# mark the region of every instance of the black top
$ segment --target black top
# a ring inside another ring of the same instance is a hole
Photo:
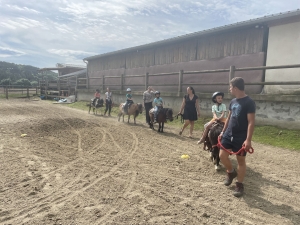
[[[184,96],[185,102],[184,112],[183,116],[184,120],[188,120],[193,121],[197,120],[197,114],[196,105],[196,101],[198,98],[197,94],[196,96],[195,94],[191,101],[188,94]]]
[[[246,97],[238,99],[236,98],[230,101],[229,109],[231,112],[231,116],[229,120],[228,126],[224,134],[224,137],[238,137],[245,138],[246,140],[247,135],[248,125],[248,121],[247,114],[251,113],[255,113],[256,108],[255,103],[249,96],[246,96]]]

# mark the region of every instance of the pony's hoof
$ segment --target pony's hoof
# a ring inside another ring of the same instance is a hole
[[[221,170],[221,166],[219,165],[215,165],[215,169],[216,171],[220,171]]]

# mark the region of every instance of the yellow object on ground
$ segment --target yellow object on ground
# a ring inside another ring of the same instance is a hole
[[[184,159],[189,159],[191,157],[188,155],[182,155],[181,158]]]
[[[23,137],[27,136],[27,134],[21,134],[21,137]]]

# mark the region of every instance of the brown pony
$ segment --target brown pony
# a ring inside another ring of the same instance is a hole
[[[211,146],[211,149],[209,149],[211,155],[210,157],[214,164],[216,170],[220,170],[221,168],[219,162],[220,164],[220,159],[219,154],[220,150],[218,146],[217,147],[218,141],[218,137],[223,129],[224,123],[220,122],[215,122],[209,132],[208,135],[209,140],[207,144]]]
[[[158,132],[159,132],[163,133],[164,123],[168,121],[166,120],[169,119],[171,121],[173,121],[173,110],[169,108],[161,108],[157,115],[157,122],[159,125],[159,127]],[[151,109],[149,112],[150,120],[150,124],[149,122],[150,128],[154,130],[153,121],[154,123],[154,109]]]
[[[120,113],[119,111],[118,117],[118,121],[120,121],[120,117],[123,116],[123,123],[124,121],[124,115],[128,115],[128,122],[129,124],[130,116],[133,115],[134,117],[134,124],[136,124],[136,116],[137,118],[138,114],[141,114],[142,113],[143,107],[141,103],[132,103],[128,109],[128,114],[124,114],[123,111],[123,105],[126,103],[121,103],[119,107]]]

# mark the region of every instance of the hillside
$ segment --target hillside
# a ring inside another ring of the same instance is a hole
[[[43,74],[39,74],[37,70],[40,68],[28,65],[23,65],[5,62],[4,61],[0,61],[0,85],[15,84],[28,85],[32,84],[34,86],[38,83],[39,79],[43,79],[46,78],[49,80],[53,80],[57,79],[57,73],[51,72],[53,71],[48,71]]]

